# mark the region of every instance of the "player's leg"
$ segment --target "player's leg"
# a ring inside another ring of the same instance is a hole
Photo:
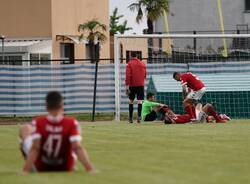
[[[188,97],[192,95],[188,95],[184,101],[183,102],[183,106],[185,110],[189,115],[190,113],[190,115],[192,119],[196,119],[195,114],[193,102],[193,100]]]
[[[130,89],[129,98],[129,123],[133,123],[133,116],[134,107],[133,103],[134,105],[135,93],[135,88],[133,87],[128,88]]]
[[[144,120],[145,122],[154,121],[157,119],[157,112],[154,110],[153,110],[148,114],[146,115]]]
[[[20,145],[20,147],[21,151],[24,157],[25,159],[26,157],[27,156],[30,149],[32,145],[32,136],[31,138],[32,130],[32,126],[30,125],[25,125],[21,126],[21,127],[19,131]]]
[[[203,107],[201,103],[198,103],[195,107],[195,112],[197,123],[201,123],[205,122],[208,116],[203,110]]]
[[[142,109],[142,105],[144,98],[144,87],[142,86],[138,87],[137,88],[137,92],[136,90],[137,95],[138,105],[138,115],[137,122],[140,123],[141,121],[141,115]]]
[[[204,95],[206,90],[205,87],[200,90],[198,91],[191,91],[187,96],[183,102],[183,105],[187,113],[190,114],[192,119],[196,119],[196,115],[195,113],[193,101],[196,100],[200,100],[203,96]]]
[[[214,118],[216,121],[216,123],[225,123],[226,121],[227,120],[223,120],[215,110],[215,109],[211,104],[207,104],[203,107],[203,111],[208,114],[211,114]]]

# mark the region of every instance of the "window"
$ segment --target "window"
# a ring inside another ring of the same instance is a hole
[[[22,65],[22,56],[20,55],[7,55],[7,56],[5,55],[4,59],[4,63],[2,60],[2,56],[0,56],[0,65]]]
[[[75,60],[74,51],[74,44],[72,43],[61,43],[60,46],[60,53],[61,59],[63,59],[67,61],[63,61],[62,64],[74,64],[74,58]]]
[[[126,60],[127,64],[132,58],[132,55],[135,54],[136,54],[136,55],[138,59],[142,59],[142,52],[140,51],[126,51]]]
[[[30,65],[50,65],[51,63],[51,55],[49,54],[31,53],[33,54],[30,54]]]
[[[250,12],[250,0],[245,0],[245,10]]]

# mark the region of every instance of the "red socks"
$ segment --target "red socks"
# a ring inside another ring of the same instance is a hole
[[[215,118],[216,122],[222,121],[221,120],[221,119],[217,112],[211,107],[209,107],[208,110],[209,113]]]
[[[185,107],[186,112],[191,116],[191,119],[195,119],[196,118],[195,111],[192,105],[189,105]]]

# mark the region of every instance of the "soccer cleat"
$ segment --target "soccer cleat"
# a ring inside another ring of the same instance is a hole
[[[224,120],[229,121],[231,120],[231,118],[225,114],[220,114],[220,118]]]
[[[129,123],[133,124],[131,123],[133,123],[133,119],[131,118],[129,118]]]
[[[141,123],[142,118],[140,117],[137,118],[137,123]]]

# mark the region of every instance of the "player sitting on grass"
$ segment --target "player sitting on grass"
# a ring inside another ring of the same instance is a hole
[[[63,98],[60,93],[55,91],[53,92],[49,92],[46,97],[46,103],[48,114],[49,115],[45,116],[39,117],[32,121],[32,125],[24,125],[20,130],[21,146],[21,150],[26,160],[23,169],[25,173],[33,171],[71,171],[75,169],[76,156],[88,172],[96,172],[90,161],[88,157],[87,153],[85,149],[81,144],[81,139],[80,128],[78,122],[73,118],[66,117],[62,114],[64,113],[63,106]]]
[[[224,114],[219,114],[216,112],[214,107],[210,104],[206,104],[203,108],[202,104],[198,103],[195,107],[193,106],[195,114],[196,122],[197,123],[201,123],[205,120],[209,123],[213,121],[214,120],[216,120],[216,123],[225,123],[230,120],[230,118]],[[168,124],[183,124],[188,123],[192,121],[192,118],[190,114],[184,114],[182,115],[176,114],[169,108],[165,115],[165,123]]]
[[[166,105],[155,102],[155,95],[152,93],[148,93],[147,96],[147,100],[144,101],[142,107],[142,117],[143,121],[154,121],[156,120],[158,115],[156,114],[160,113],[164,120],[165,114],[168,110],[169,107]]]

